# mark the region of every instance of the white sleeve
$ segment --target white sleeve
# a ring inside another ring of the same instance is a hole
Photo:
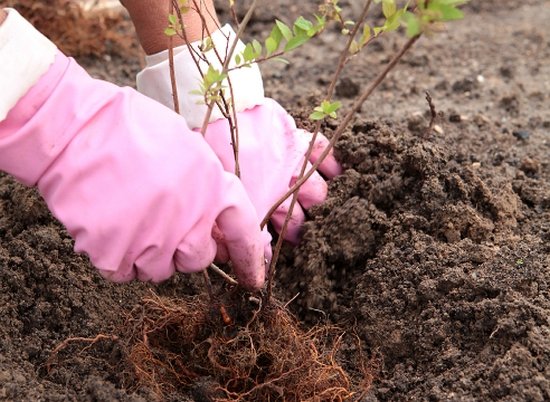
[[[192,57],[187,45],[183,45],[174,49],[174,57],[180,114],[184,117],[191,129],[201,128],[207,109],[202,96],[190,93],[195,90],[199,90],[202,77]],[[137,76],[137,87],[139,91],[148,96],[173,109],[173,105],[168,50],[146,57],[146,67]],[[240,68],[230,72],[229,77],[232,86],[236,111],[240,112],[263,103],[264,97],[263,83],[260,71],[257,65],[253,64],[250,68]],[[235,32],[228,24],[211,35],[212,42],[223,61],[235,37]],[[220,70],[222,66],[213,49],[204,54],[214,68]],[[244,50],[244,45],[240,40],[231,59],[230,67],[235,65],[234,56]],[[223,118],[221,111],[215,105],[210,122]],[[208,64],[201,60],[200,65],[203,72],[207,70]],[[191,43],[192,47],[198,51],[200,41]]]
[[[8,113],[16,104],[39,79],[42,75],[46,73],[55,59],[57,48],[53,43],[38,31],[15,10],[6,8],[7,17],[0,27],[0,121],[4,121]]]

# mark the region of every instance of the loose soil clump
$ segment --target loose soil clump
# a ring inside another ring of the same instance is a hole
[[[348,170],[332,183],[328,202],[313,210],[304,235],[306,241],[287,257],[288,268],[279,270],[286,296],[300,292],[293,308],[302,319],[312,321],[347,322],[356,329],[370,350],[377,350],[383,357],[383,370],[374,394],[381,400],[394,400],[405,394],[413,399],[428,396],[436,400],[448,399],[450,395],[475,395],[481,399],[517,398],[542,401],[548,398],[550,389],[550,355],[548,246],[528,228],[525,234],[518,226],[525,221],[521,198],[514,189],[518,185],[492,175],[478,163],[463,159],[456,150],[442,145],[443,139],[425,139],[423,130],[379,122],[364,122],[357,125],[339,144],[339,155]]]

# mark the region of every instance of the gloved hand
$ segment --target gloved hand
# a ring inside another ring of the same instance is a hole
[[[306,151],[313,135],[296,127],[294,120],[276,101],[264,97],[262,80],[258,67],[254,66],[235,70],[229,73],[234,95],[233,100],[238,113],[237,122],[239,129],[239,161],[242,181],[256,209],[261,220],[271,207],[294,183],[300,171]],[[201,128],[207,107],[200,104],[201,96],[192,93],[201,81],[201,76],[186,45],[175,48],[176,79],[180,103],[180,111],[191,128],[196,130]],[[173,107],[168,58],[168,52],[164,51],[147,57],[147,66],[137,77],[138,90],[169,107]],[[306,209],[325,200],[327,193],[327,184],[320,174],[316,173],[300,188],[298,200],[300,205],[295,208],[285,238],[294,243],[298,241],[301,227],[304,221],[304,211],[300,206]],[[227,171],[234,172],[234,158],[228,122],[216,106],[213,113],[205,137]],[[223,57],[235,35],[231,27],[225,26],[211,35],[214,46]],[[320,165],[320,170],[328,179],[341,173],[341,167],[332,154]],[[271,221],[277,232],[281,228],[289,208],[291,197],[280,206],[272,217]],[[311,159],[313,163],[327,146],[328,140],[319,133]],[[205,54],[210,63],[221,71],[221,64],[212,50]],[[244,45],[239,43],[235,54],[243,51]],[[208,64],[201,62],[202,70],[206,71]],[[198,50],[199,43],[191,43],[193,47]]]
[[[204,269],[212,262],[218,249],[221,254],[228,253],[240,283],[247,288],[260,288],[263,284],[265,275],[264,250],[256,212],[238,178],[224,170],[218,159],[200,134],[190,130],[183,119],[170,110],[129,88],[122,88],[92,78],[71,59],[66,57],[53,48],[53,64],[46,66],[46,71],[23,91],[20,82],[5,87],[10,94],[23,92],[14,105],[0,104],[0,169],[13,175],[27,185],[37,185],[52,212],[65,226],[75,241],[75,250],[87,253],[95,266],[110,280],[127,281],[136,277],[142,280],[161,281],[171,276],[175,271],[192,272]],[[34,70],[32,65],[45,67],[33,58],[33,46],[51,47],[48,41],[12,10],[0,31],[0,58],[3,64]],[[14,42],[21,44],[21,37],[27,41],[18,54]]]

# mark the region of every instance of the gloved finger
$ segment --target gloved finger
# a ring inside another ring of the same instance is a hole
[[[308,209],[313,206],[321,204],[326,199],[328,192],[328,185],[318,172],[314,172],[305,183],[303,183],[298,191],[298,201],[303,208]],[[301,169],[301,163],[291,181],[290,186],[293,186],[296,182]],[[311,165],[309,162],[306,171],[311,170]]]
[[[213,261],[216,255],[217,246],[215,241],[210,232],[206,232],[197,230],[188,234],[184,241],[177,248],[174,257],[175,264],[178,271],[186,273],[197,272],[202,270],[209,266]]]
[[[216,224],[215,224],[212,230],[212,236],[216,243],[217,247],[215,261],[219,263],[225,263],[229,261],[229,252],[225,243],[225,239],[221,231]]]
[[[302,226],[305,221],[305,215],[299,203],[296,203],[293,209],[291,217],[285,234],[284,239],[294,244],[299,242]],[[281,204],[273,214],[271,218],[271,222],[275,230],[280,233],[290,207],[292,197],[290,197]]]
[[[216,242],[217,246],[217,251],[215,261],[221,263],[227,263],[229,260],[229,252],[225,243],[225,239],[222,233],[219,228],[215,225],[212,232],[212,235]],[[266,261],[266,265],[270,263],[272,258],[272,250],[271,243],[272,237],[266,227],[262,231],[262,241],[264,245],[264,257]]]
[[[264,254],[266,266],[266,270],[267,268],[271,262],[273,254],[271,244],[272,237],[267,228],[266,226],[262,231],[262,236],[264,247]]]
[[[262,235],[255,214],[250,214],[251,206],[247,209],[248,206],[238,203],[234,203],[232,207],[227,208],[219,214],[216,222],[225,240],[225,244],[236,275],[239,283],[242,287],[253,290],[261,288],[265,281],[265,268],[264,245],[262,239]]]
[[[322,172],[327,178],[331,179],[342,173],[342,167],[339,162],[335,159],[332,148],[328,155],[319,166],[318,170]],[[311,155],[309,159],[311,163],[315,163],[319,158],[320,156],[329,145],[329,140],[322,134],[318,132]],[[309,143],[311,141],[313,134],[305,130],[298,129],[296,133]]]

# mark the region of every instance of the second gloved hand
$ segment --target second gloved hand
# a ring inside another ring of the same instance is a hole
[[[239,140],[238,150],[241,179],[256,209],[258,215],[261,220],[271,207],[295,183],[313,134],[297,128],[293,119],[276,101],[264,97],[263,85],[258,66],[233,70],[230,75],[237,117]],[[200,104],[201,96],[191,94],[202,78],[192,58],[187,46],[179,46],[175,51],[176,79],[180,103],[180,112],[185,118],[190,128],[197,130],[201,127],[206,113],[206,106]],[[147,66],[137,77],[138,90],[159,101],[169,107],[173,107],[168,56],[168,52],[164,51],[147,57]],[[294,243],[298,241],[305,216],[303,210],[323,202],[327,194],[327,185],[324,178],[317,172],[300,189],[298,198],[299,204],[294,210],[285,238]],[[205,137],[227,171],[234,172],[234,156],[229,124],[216,106],[212,115]],[[223,57],[228,47],[227,42],[233,40],[235,34],[228,25],[212,34],[212,43]],[[332,154],[321,164],[319,170],[328,179],[341,173],[341,167]],[[290,198],[277,209],[270,221],[278,232],[281,228],[290,205]],[[319,133],[309,162],[314,162],[327,146],[328,140]],[[205,55],[213,67],[221,70],[220,62],[212,50]],[[244,45],[240,42],[235,53],[243,52]],[[202,62],[202,68],[205,72],[209,65]],[[192,43],[193,47],[198,50],[199,43]]]

